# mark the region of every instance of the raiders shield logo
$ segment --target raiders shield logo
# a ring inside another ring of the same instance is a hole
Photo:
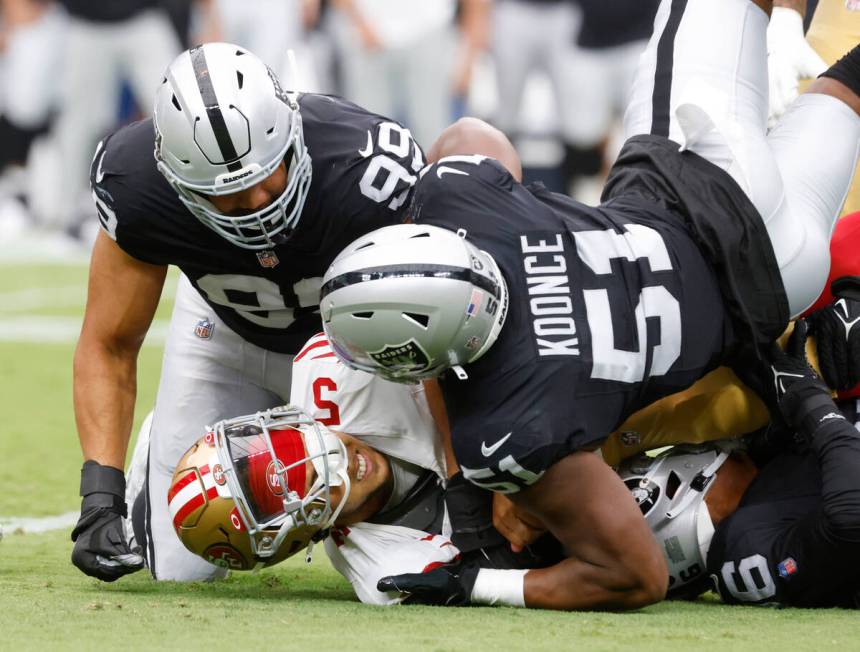
[[[383,348],[374,352],[368,352],[369,356],[381,366],[389,370],[407,372],[419,372],[429,367],[429,358],[426,353],[414,339],[410,339],[409,341],[395,345],[387,345]]]

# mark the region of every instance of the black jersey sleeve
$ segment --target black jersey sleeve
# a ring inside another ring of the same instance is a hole
[[[786,605],[807,607],[852,606],[860,581],[856,560],[860,550],[860,446],[860,435],[851,421],[835,419],[817,434],[812,444],[807,472],[792,475],[791,465],[767,466],[762,472],[782,476],[770,484],[771,492],[745,504],[717,528],[708,557],[709,570],[724,601],[732,603],[761,603],[774,602]],[[820,473],[820,487],[817,481],[816,466]]]
[[[153,154],[155,137],[152,119],[127,125],[98,143],[91,166],[90,184],[101,229],[129,255],[144,262],[163,265],[173,262],[169,259],[167,243],[161,241],[162,236],[155,223],[164,220],[186,220],[190,217],[167,182],[158,171]]]

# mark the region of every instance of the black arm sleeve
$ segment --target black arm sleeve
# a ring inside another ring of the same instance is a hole
[[[795,606],[853,606],[853,596],[860,587],[860,574],[855,561],[860,550],[860,434],[849,420],[833,419],[817,431],[807,457],[783,456],[770,464],[746,494],[741,508],[717,527],[708,557],[708,567],[725,602],[775,602]]]

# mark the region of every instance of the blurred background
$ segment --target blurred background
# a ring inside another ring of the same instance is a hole
[[[89,163],[98,140],[121,124],[149,116],[155,90],[167,65],[180,51],[198,42],[222,40],[240,44],[264,59],[289,89],[338,94],[407,125],[425,150],[448,123],[466,114],[493,122],[513,140],[524,161],[526,181],[541,180],[551,189],[569,193],[587,203],[597,203],[605,172],[620,147],[619,126],[636,61],[649,37],[657,0],[0,0],[0,256],[36,262],[47,257],[86,258],[98,226],[88,188]],[[293,49],[297,66],[290,66],[288,50]]]

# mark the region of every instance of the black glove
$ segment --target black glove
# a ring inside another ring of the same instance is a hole
[[[81,473],[80,494],[83,498],[80,517],[70,537],[75,544],[71,557],[73,564],[86,574],[107,582],[115,581],[125,574],[136,572],[145,566],[139,547],[131,549],[126,542],[122,519],[128,515],[125,500],[125,479],[121,470],[89,460],[84,463]]]
[[[822,375],[828,386],[839,391],[845,391],[855,386],[860,380],[860,301],[847,298],[840,298],[829,305],[813,313],[809,318],[815,333],[819,364]]]
[[[766,401],[769,405],[777,404],[779,413],[773,417],[781,417],[787,427],[793,430],[799,443],[811,441],[819,427],[832,418],[843,418],[833,400],[829,389],[814,372],[807,362],[805,355],[805,344],[808,331],[808,326],[805,320],[798,320],[784,352],[776,343],[772,344],[766,357],[769,368],[770,383],[764,385],[769,393]]]
[[[479,569],[476,565],[457,563],[438,567],[428,572],[396,575],[382,578],[377,582],[377,590],[384,592],[397,591],[408,594],[403,604],[421,604],[443,606],[462,606],[470,603],[471,595]]]

